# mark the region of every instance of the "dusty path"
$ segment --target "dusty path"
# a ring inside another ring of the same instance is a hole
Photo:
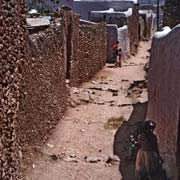
[[[54,133],[46,144],[41,148],[35,148],[36,154],[32,164],[30,166],[26,171],[26,180],[121,180],[121,174],[119,170],[119,162],[115,159],[107,161],[114,151],[120,157],[129,151],[125,148],[123,152],[122,138],[127,143],[128,128],[124,126],[123,122],[128,120],[133,121],[132,115],[133,109],[132,104],[136,104],[138,102],[145,102],[147,99],[147,95],[146,88],[142,86],[141,81],[143,82],[145,74],[144,67],[148,60],[147,56],[149,55],[147,50],[150,46],[150,42],[142,42],[138,55],[125,62],[124,63],[122,68],[105,67],[93,80],[88,83],[83,84],[81,88],[71,88],[71,94],[72,98],[71,103],[72,107],[67,110],[62,121],[58,124]],[[122,168],[124,180],[128,180],[126,173],[129,173],[132,164],[126,163],[128,172]],[[128,89],[134,81],[138,81],[141,85],[139,90],[136,86],[128,91]],[[114,121],[112,124],[107,122],[112,116]],[[119,124],[123,124],[121,128],[117,131]],[[116,137],[114,143],[114,136],[116,133]]]

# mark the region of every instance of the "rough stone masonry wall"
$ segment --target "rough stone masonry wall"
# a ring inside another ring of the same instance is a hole
[[[48,136],[52,131],[58,121],[61,118],[66,106],[68,91],[66,88],[66,81],[65,72],[66,66],[65,62],[64,45],[65,44],[64,39],[63,27],[57,26],[53,26],[48,29],[42,32],[35,34],[30,35],[28,43],[28,58],[23,68],[23,77],[21,86],[21,90],[23,93],[20,104],[20,111],[18,115],[19,124],[19,128],[18,135],[22,141],[20,142],[25,148],[25,145],[34,145],[41,144]]]
[[[25,11],[24,4],[23,0],[1,0],[0,3],[0,180],[20,180],[20,164],[21,152],[19,148],[19,144],[17,136],[17,115],[19,108],[20,87],[20,83],[22,76],[22,65],[25,61],[25,41],[26,37],[25,16]]]
[[[133,10],[133,12],[132,17],[131,15],[128,19],[128,27],[130,39],[130,51],[132,55],[134,55],[138,52],[139,40],[139,7],[138,5],[134,5]]]
[[[179,59],[180,55],[180,39],[176,37],[180,37],[180,26],[174,29],[169,33],[164,32],[160,33],[157,33],[153,39],[152,43],[150,64],[148,78],[149,101],[148,108],[148,113],[147,118],[152,119],[156,121],[157,125],[156,131],[158,136],[158,140],[160,148],[160,152],[165,162],[165,166],[167,170],[169,176],[175,176],[176,172],[176,165],[179,164],[180,166],[180,162],[177,161],[176,157],[179,156],[178,149],[180,146],[177,145],[178,131],[178,125],[180,125],[180,89],[180,80],[179,76],[180,72],[180,63]],[[180,131],[179,133],[179,139],[180,137]]]
[[[164,13],[164,25],[167,26],[173,27],[180,23],[180,1],[178,0],[166,0],[165,4]]]
[[[90,25],[85,25],[85,24],[80,26],[79,37],[78,59],[79,84],[83,82],[87,81],[90,79],[99,71],[104,67],[106,60],[107,37],[106,32],[106,26],[103,22],[102,24]]]

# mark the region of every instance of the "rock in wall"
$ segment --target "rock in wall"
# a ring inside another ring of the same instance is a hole
[[[138,5],[134,5],[133,9],[133,13],[132,16],[131,15],[128,19],[128,22],[127,23],[129,32],[130,40],[130,51],[132,55],[135,55],[137,53],[139,44],[139,7]]]
[[[167,26],[173,27],[180,23],[180,1],[178,0],[167,0],[165,1],[164,16],[164,25]]]
[[[179,156],[177,152],[179,152],[180,145],[177,144],[178,136],[180,139],[180,132],[178,132],[178,127],[180,124],[180,80],[179,76],[180,72],[180,63],[179,59],[180,55],[180,38],[176,38],[180,36],[180,25],[171,31],[169,28],[164,29],[164,31],[156,33],[153,39],[152,43],[150,64],[148,78],[148,87],[149,95],[148,112],[147,117],[156,121],[157,125],[156,131],[158,136],[158,140],[160,148],[160,152],[165,162],[165,166],[169,176],[174,177],[176,173],[176,166],[180,164],[180,161],[176,158]]]
[[[1,0],[0,3],[0,61],[0,99],[0,180],[20,180],[20,167],[21,153],[18,140],[17,133],[17,126],[18,128],[17,119],[17,115],[19,108],[20,103],[19,99],[21,95],[20,88],[20,84],[22,76],[22,66],[25,61],[26,56],[25,55],[26,51],[25,46],[26,34],[25,19],[25,15],[24,0],[11,0],[7,1],[5,0]]]
[[[120,42],[120,46],[122,50],[122,60],[125,60],[129,58],[130,56],[130,42],[128,28],[127,26],[122,26],[124,27],[118,28],[118,41]]]
[[[83,82],[85,82],[92,78],[94,75],[104,67],[106,60],[106,56],[107,42],[106,37],[107,39],[106,30],[106,26],[103,22],[102,24],[95,24],[90,25],[86,24],[80,26],[79,35],[79,39],[78,58],[78,74],[79,84]]]

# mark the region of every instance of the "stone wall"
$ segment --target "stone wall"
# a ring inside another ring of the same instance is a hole
[[[164,13],[164,25],[167,26],[173,27],[180,23],[180,1],[178,0],[166,0],[165,4]]]
[[[34,34],[30,35],[28,43],[28,58],[24,65],[22,73],[23,77],[21,86],[21,90],[23,93],[20,103],[20,110],[18,114],[19,126],[19,131],[18,137],[20,137],[21,143],[25,148],[25,145],[37,145],[42,143],[48,136],[52,131],[56,124],[60,119],[66,107],[68,92],[66,85],[66,71],[65,52],[64,44],[65,46],[63,28],[56,26],[52,27],[44,31]]]
[[[179,76],[180,70],[180,63],[179,59],[180,55],[180,39],[176,37],[180,37],[180,25],[171,31],[169,28],[164,29],[164,31],[156,33],[153,39],[152,43],[150,64],[148,78],[148,83],[149,99],[147,119],[152,119],[156,121],[157,125],[156,131],[158,136],[158,140],[160,148],[160,152],[165,162],[165,166],[168,173],[169,177],[175,176],[176,172],[177,165],[180,165],[180,154],[179,156],[180,148],[180,140],[180,85],[180,80]]]
[[[18,0],[12,0],[8,2],[3,0],[0,4],[0,21],[1,25],[0,30],[0,56],[1,60],[0,67],[0,86],[1,90],[0,113],[0,133],[1,137],[0,144],[0,179],[5,180],[21,180],[21,163],[26,147],[40,145],[48,138],[56,124],[61,118],[66,108],[68,95],[69,91],[66,84],[66,79],[70,78],[70,86],[77,85],[90,79],[104,66],[106,57],[106,28],[105,24],[99,24],[83,25],[79,27],[79,16],[68,10],[64,9],[56,13],[53,23],[50,27],[45,30],[32,34],[28,36],[25,18],[25,14],[24,1]]]
[[[128,23],[127,21],[128,28],[130,39],[130,51],[132,55],[135,55],[137,53],[139,44],[139,6],[137,5],[135,5],[133,9],[132,17],[131,15],[128,19]]]
[[[104,67],[106,60],[107,40],[106,28],[106,24],[102,23],[103,24],[85,24],[80,26],[79,37],[78,59],[78,79],[79,84],[83,82],[87,81],[90,79],[99,71]]]
[[[0,61],[1,59],[0,66],[0,124],[0,180],[20,180],[20,165],[21,153],[18,140],[17,133],[18,124],[17,123],[17,115],[19,108],[20,103],[19,99],[21,95],[20,86],[22,75],[22,66],[25,61],[25,41],[26,37],[25,16],[25,11],[24,4],[23,0],[10,0],[12,1],[1,0],[0,5]]]

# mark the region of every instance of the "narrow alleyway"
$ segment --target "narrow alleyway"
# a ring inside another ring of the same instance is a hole
[[[89,82],[84,84],[79,88],[71,88],[71,106],[66,112],[63,119],[58,124],[54,133],[43,148],[37,147],[32,148],[35,154],[33,157],[33,163],[29,164],[28,168],[25,168],[25,172],[26,180],[110,180],[120,180],[122,174],[124,180],[135,180],[133,172],[133,160],[130,161],[128,155],[128,146],[127,144],[129,136],[134,130],[137,123],[145,118],[147,97],[147,89],[145,81],[145,72],[144,67],[149,59],[149,54],[147,51],[150,47],[150,42],[142,42],[139,49],[139,53],[124,63],[122,68],[115,68],[108,64],[96,77]],[[121,159],[121,165],[117,158],[112,157],[114,151]]]

